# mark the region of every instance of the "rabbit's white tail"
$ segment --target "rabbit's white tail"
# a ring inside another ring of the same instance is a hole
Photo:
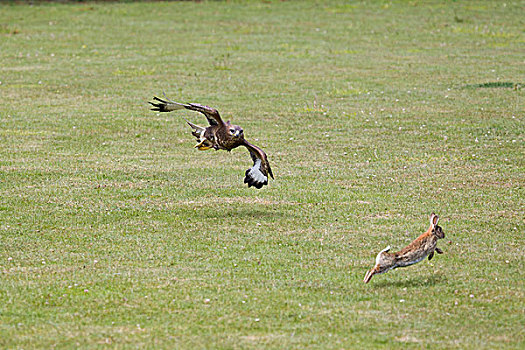
[[[368,283],[370,281],[374,274],[386,272],[387,271],[381,271],[383,270],[381,266],[382,260],[382,254],[389,251],[392,248],[389,246],[387,247],[381,251],[380,251],[376,257],[376,263],[374,267],[368,271],[367,272],[364,278],[364,283]]]
[[[390,251],[391,247],[389,246],[386,247],[386,248],[379,252],[377,256],[376,257],[376,264],[377,266],[380,262],[381,256],[382,253]]]

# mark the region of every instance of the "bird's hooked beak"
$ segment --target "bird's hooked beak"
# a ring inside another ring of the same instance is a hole
[[[242,135],[243,134],[243,130],[236,130],[234,134],[235,137],[238,137]]]

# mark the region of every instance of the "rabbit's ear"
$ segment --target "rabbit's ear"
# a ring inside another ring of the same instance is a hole
[[[437,225],[439,218],[435,213],[432,213],[430,217],[430,223],[432,227],[435,227]]]

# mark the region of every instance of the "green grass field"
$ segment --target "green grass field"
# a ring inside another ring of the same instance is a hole
[[[525,197],[524,105],[525,63],[524,1],[237,2],[20,4],[0,3],[0,348],[180,348],[371,349],[392,348],[525,349],[524,201]],[[208,104],[245,129],[246,138],[266,150],[276,178],[260,191],[243,185],[244,172],[252,163],[247,150],[199,152],[182,116],[200,125],[206,122],[201,114],[183,111],[163,115],[150,111],[147,102],[164,91],[173,100]],[[447,237],[438,244],[445,253],[417,265],[376,276],[366,286],[362,280],[378,252],[388,245],[398,251],[428,228],[429,214],[435,210]]]

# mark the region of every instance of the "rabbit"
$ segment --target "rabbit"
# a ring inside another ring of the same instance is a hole
[[[380,274],[396,268],[409,266],[417,263],[421,261],[427,256],[430,261],[433,257],[435,251],[439,254],[443,254],[443,251],[436,246],[439,239],[443,239],[445,235],[442,229],[438,224],[439,217],[436,214],[432,213],[430,217],[430,228],[402,250],[394,253],[389,253],[390,246],[381,251],[377,256],[375,266],[367,272],[364,278],[364,283],[368,283],[375,274]]]

